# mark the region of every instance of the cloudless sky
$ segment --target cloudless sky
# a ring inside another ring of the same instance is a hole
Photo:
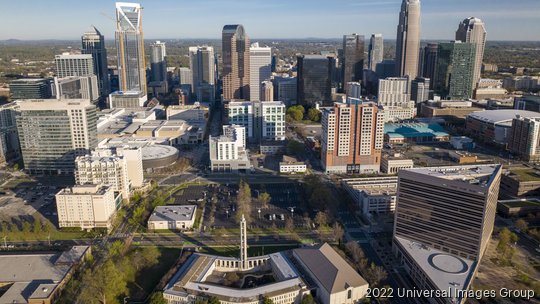
[[[385,38],[395,39],[401,0],[144,0],[139,2],[144,6],[143,21],[145,39],[162,38],[178,39],[187,38],[220,38],[223,25],[241,23],[251,38],[339,38],[346,33],[359,33],[368,36],[372,33],[382,33]],[[109,0],[0,0],[0,39],[79,39],[82,33],[93,23],[109,40],[114,38],[115,23],[108,18],[115,18],[115,1]],[[489,40],[527,40],[540,41],[540,0],[422,0],[422,39],[452,40],[460,21],[471,16],[481,18],[486,24]]]

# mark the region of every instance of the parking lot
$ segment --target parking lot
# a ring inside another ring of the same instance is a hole
[[[313,212],[307,212],[303,197],[303,191],[300,183],[281,183],[277,184],[254,184],[250,185],[252,198],[251,209],[252,227],[269,228],[273,226],[278,227],[284,227],[286,219],[292,216],[296,227],[302,227],[304,224],[304,215],[314,217]],[[185,189],[179,191],[173,195],[175,205],[195,204],[199,206],[201,202],[205,202],[205,211],[203,225],[209,223],[210,212],[212,197],[216,195],[217,203],[212,228],[235,228],[238,226],[235,220],[237,206],[236,199],[238,188],[238,184],[213,184],[204,186],[191,186]],[[262,192],[267,192],[271,198],[267,208],[263,208],[257,199]]]

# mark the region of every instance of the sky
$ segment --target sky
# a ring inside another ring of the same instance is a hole
[[[401,0],[141,0],[143,7],[143,27],[145,39],[220,38],[223,24],[243,24],[250,38],[340,38],[343,34],[356,33],[363,34],[367,37],[372,33],[382,33],[385,38],[395,39]],[[114,38],[115,1],[109,0],[0,0],[0,40],[9,39],[33,40],[40,39],[80,39],[80,35],[93,24],[109,39]],[[421,0],[421,39],[453,40],[459,21],[472,16],[482,19],[486,24],[488,40],[517,40],[540,41],[540,0]]]

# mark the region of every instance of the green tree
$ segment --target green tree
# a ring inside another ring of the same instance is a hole
[[[122,256],[124,252],[125,246],[124,242],[120,240],[117,240],[115,241],[109,245],[109,253],[112,258],[116,258]]]
[[[268,192],[264,192],[260,194],[258,198],[259,203],[261,204],[263,209],[267,209],[269,207],[268,205],[271,199],[271,197]]]
[[[115,303],[116,299],[127,292],[127,284],[122,272],[118,270],[114,263],[110,260],[107,260],[104,264],[85,276],[82,281],[86,284],[81,291],[79,300],[84,303],[94,303],[96,302],[104,304],[111,303]]]
[[[368,279],[370,280],[370,284],[375,287],[377,286],[386,279],[388,275],[387,273],[382,266],[377,266],[372,262],[368,271],[367,272]]]
[[[515,227],[523,232],[526,232],[528,228],[528,225],[526,221],[522,219],[518,219],[515,223]]]
[[[294,140],[289,140],[286,147],[286,151],[288,155],[298,156],[299,155],[304,151],[304,144],[301,143],[301,142]]]
[[[314,220],[316,224],[320,227],[326,226],[328,223],[328,217],[326,213],[322,211],[319,211],[316,215],[315,220]]]
[[[25,233],[30,233],[32,229],[32,225],[28,221],[24,221],[22,224],[22,231]]]
[[[310,120],[314,122],[319,122],[321,118],[321,113],[318,109],[314,108],[310,108],[308,111],[307,115],[309,119]]]
[[[208,304],[220,304],[220,302],[218,298],[214,296],[210,297],[208,300]]]
[[[238,223],[241,221],[242,215],[244,216],[247,223],[251,223],[251,190],[249,185],[246,181],[242,180],[240,182],[238,195],[237,196],[237,202],[236,219]]]
[[[286,112],[287,116],[291,117],[294,121],[301,121],[303,118],[305,111],[305,110],[302,105],[298,105],[296,106],[292,106],[288,108]]]
[[[167,304],[167,302],[163,297],[163,296],[162,292],[155,292],[150,296],[149,303],[150,304]]]
[[[33,233],[38,233],[42,232],[42,227],[41,223],[38,219],[34,219],[32,230]]]
[[[263,298],[263,304],[274,304],[274,302],[269,298],[265,296]]]
[[[304,295],[302,299],[301,304],[315,304],[315,302],[313,296],[311,294],[308,294]]]

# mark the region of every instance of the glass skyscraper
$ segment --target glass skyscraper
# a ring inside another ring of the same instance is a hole
[[[342,75],[342,88],[346,90],[346,84],[349,82],[354,82],[362,80],[363,71],[364,65],[364,35],[352,34],[343,36],[343,41],[342,70],[341,69]]]
[[[100,33],[98,29],[92,26],[92,28],[85,32],[82,36],[82,53],[92,55],[93,61],[94,73],[97,77],[98,81],[99,91],[101,96],[106,96],[110,91],[110,85],[109,81],[108,76],[107,52],[105,47],[104,36]]]
[[[297,58],[298,75],[297,77],[298,103],[302,105],[312,105],[316,102],[322,102],[322,105],[331,105],[333,81],[335,74],[335,58],[321,55],[302,55]]]
[[[476,45],[472,43],[462,43],[458,41],[456,42],[439,44],[434,87],[436,93],[440,94],[443,98],[458,99],[465,99],[472,98],[472,90],[473,92],[472,82],[475,64]]]

